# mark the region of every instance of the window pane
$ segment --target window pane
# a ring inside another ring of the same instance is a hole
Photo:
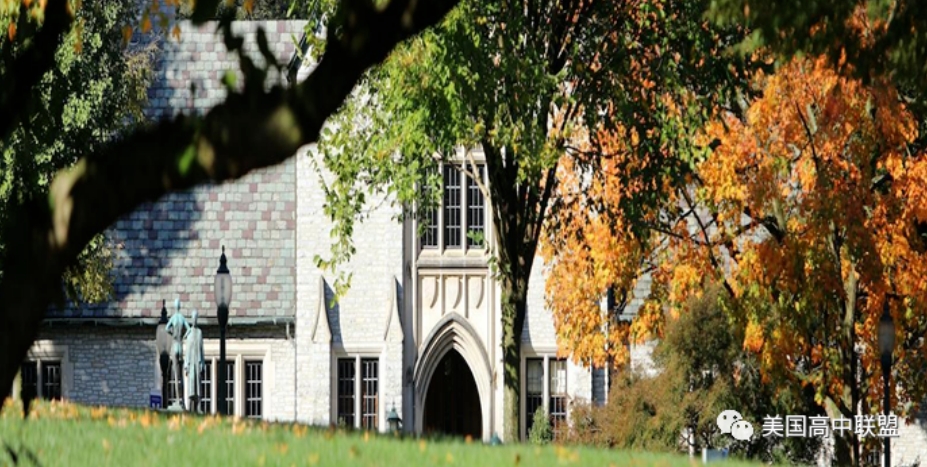
[[[362,367],[362,389],[363,393],[362,404],[362,428],[374,430],[378,428],[378,359],[364,359],[361,361]]]
[[[355,359],[338,359],[337,408],[337,422],[341,425],[349,427],[354,427],[354,406],[355,372]]]
[[[559,431],[561,425],[567,422],[567,405],[566,386],[567,382],[566,375],[566,360],[549,360],[549,373],[550,379],[549,386],[550,394],[549,407],[551,420],[555,433]]]
[[[439,230],[438,211],[438,207],[433,207],[422,211],[420,221],[424,226],[421,242],[423,248],[434,248],[438,246],[438,234]],[[426,185],[423,188],[423,196],[429,196],[433,188]],[[429,169],[426,173],[426,181],[433,174],[437,173],[437,169]]]
[[[534,358],[526,360],[526,371],[527,375],[526,388],[526,434],[528,434],[533,426],[533,421],[534,415],[538,408],[543,405],[543,359],[538,359]]]
[[[228,413],[230,415],[235,415],[235,361],[230,361],[226,360],[226,401]]]
[[[566,392],[566,360],[555,360],[553,359],[549,361],[550,369],[550,390],[551,394],[564,395]]]
[[[444,183],[444,244],[445,248],[458,248],[462,246],[461,239],[461,198],[462,190],[460,177],[460,173],[453,165],[444,165]]]
[[[21,367],[21,398],[26,399],[35,399],[38,395],[38,367],[37,362],[33,361],[31,362],[24,362]]]
[[[262,418],[262,362],[258,361],[247,361],[245,369],[245,416],[253,418]]]
[[[168,407],[176,403],[177,404],[184,405],[182,399],[183,395],[182,382],[182,376],[174,374],[172,363],[168,365],[168,375],[169,379],[168,388],[168,394],[166,400]]]
[[[44,399],[51,400],[61,400],[61,367],[60,362],[42,362],[42,369],[43,372],[42,377],[43,389],[42,394]]]
[[[205,363],[204,369],[201,376],[200,383],[200,391],[201,397],[198,403],[198,410],[203,413],[212,413],[212,361],[208,359]]]
[[[482,237],[485,233],[484,222],[485,224],[485,204],[483,194],[474,178],[467,177],[468,192],[467,193],[468,204],[467,209],[467,219],[468,247],[473,247],[477,248],[483,246],[485,239],[478,241],[472,237]],[[485,180],[484,171],[484,165],[478,164],[476,174],[481,181]]]

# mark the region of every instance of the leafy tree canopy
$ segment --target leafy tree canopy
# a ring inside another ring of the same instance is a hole
[[[50,181],[57,171],[72,166],[85,151],[94,151],[142,118],[150,75],[149,50],[127,50],[122,43],[122,27],[135,19],[137,5],[129,1],[84,0],[75,11],[76,26],[64,39],[55,53],[54,66],[43,74],[35,87],[30,90],[24,116],[0,144],[0,222],[8,222],[7,211],[29,197],[47,194]],[[109,250],[102,235],[97,235],[80,255],[78,263],[69,269],[64,278],[70,298],[94,302],[107,299],[111,291]],[[3,53],[0,57],[0,73],[7,75],[14,70],[16,57],[22,52],[23,43],[16,41],[18,34],[29,34],[29,16],[37,13],[37,5],[5,13],[11,26],[0,40]],[[7,270],[0,263],[0,272],[15,273]]]
[[[924,185],[925,157],[917,145],[919,117],[899,98],[897,89],[885,78],[864,81],[838,72],[827,58],[794,58],[773,74],[756,73],[755,85],[763,94],[749,100],[742,111],[723,111],[707,124],[695,144],[712,149],[681,182],[659,184],[665,202],[645,226],[654,234],[641,238],[625,227],[634,219],[617,210],[607,219],[626,233],[611,238],[595,227],[571,236],[556,252],[548,291],[563,341],[583,359],[594,359],[597,351],[623,363],[627,358],[619,345],[629,334],[608,335],[617,327],[602,327],[602,313],[593,307],[609,287],[617,291],[619,309],[626,304],[642,273],[651,274],[650,292],[629,331],[631,337],[662,336],[667,317],[680,313],[686,300],[701,293],[705,276],[719,281],[732,299],[728,315],[731,323],[745,328],[742,345],[758,358],[763,379],[783,388],[813,388],[816,403],[833,418],[877,411],[882,397],[876,327],[885,309],[892,313],[899,341],[894,351],[895,413],[913,414],[927,391],[924,383],[927,284],[920,257],[925,249]],[[861,443],[853,435],[836,443],[840,463],[859,463]],[[607,172],[603,191],[617,197],[634,195],[617,170]],[[577,322],[586,326],[586,334],[573,332]],[[596,272],[581,277],[575,270]]]

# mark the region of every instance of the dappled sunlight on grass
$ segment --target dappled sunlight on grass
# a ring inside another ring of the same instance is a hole
[[[21,404],[6,402],[0,420],[0,438],[15,452],[24,452],[34,456],[40,465],[172,465],[256,465],[311,466],[318,465],[399,466],[403,467],[492,465],[525,466],[565,465],[602,466],[691,466],[688,457],[559,446],[540,447],[529,445],[487,446],[474,439],[425,439],[312,427],[293,423],[275,423],[210,415],[163,413],[149,410],[84,406],[63,402],[38,401],[33,404],[28,419],[23,420]],[[0,465],[11,464],[9,452],[0,454]]]

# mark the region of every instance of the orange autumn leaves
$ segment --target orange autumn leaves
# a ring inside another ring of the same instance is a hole
[[[908,154],[909,146],[917,135],[915,118],[905,108],[894,89],[883,81],[865,87],[859,81],[839,76],[824,60],[795,60],[773,76],[757,78],[764,87],[764,95],[750,106],[743,121],[729,116],[708,126],[704,135],[720,144],[699,167],[702,200],[719,222],[718,242],[739,241],[742,245],[732,250],[734,263],[726,278],[743,303],[752,303],[740,317],[749,323],[745,347],[762,354],[767,372],[794,371],[801,361],[816,370],[803,372],[802,380],[819,388],[819,401],[828,396],[839,397],[853,380],[844,373],[850,364],[847,348],[862,343],[861,364],[875,384],[879,378],[876,331],[886,294],[892,289],[907,300],[893,304],[896,322],[903,330],[923,333],[923,316],[901,316],[902,305],[921,311],[927,295],[918,286],[927,271],[910,241],[921,242],[911,234],[914,223],[924,220],[925,157]],[[908,350],[901,346],[894,355],[904,361]]]
[[[867,85],[839,74],[823,59],[795,59],[770,76],[755,76],[755,85],[763,92],[740,117],[722,112],[702,130],[696,144],[713,147],[683,181],[628,180],[608,164],[633,156],[620,148],[629,135],[614,133],[597,177],[581,173],[565,157],[561,163],[561,197],[590,197],[593,201],[564,203],[574,211],[546,240],[550,245],[542,250],[551,268],[546,290],[562,347],[583,363],[625,362],[628,338],[660,333],[667,312],[684,312],[686,300],[701,293],[706,277],[723,282],[734,298],[730,319],[744,326],[744,349],[758,353],[768,375],[802,373],[799,379],[820,389],[819,399],[840,397],[846,387],[847,347],[860,344],[862,368],[872,384],[879,377],[875,335],[887,291],[903,297],[890,303],[900,336],[922,335],[927,327],[927,262],[922,260],[926,246],[918,234],[918,224],[927,222],[927,161],[922,154],[911,154],[911,144],[918,135],[916,120],[890,84],[877,80]],[[631,293],[649,265],[650,296],[630,329],[602,311],[601,299],[610,286],[620,295]],[[663,200],[646,227],[652,235],[632,236],[623,209],[613,209],[621,198],[641,194],[639,187],[658,191]],[[895,357],[902,372],[927,359],[923,346],[899,345]],[[901,392],[902,398],[916,400],[920,394]]]

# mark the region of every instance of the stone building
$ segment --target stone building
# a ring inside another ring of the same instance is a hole
[[[228,403],[234,415],[326,425],[332,423],[386,431],[388,412],[395,407],[406,431],[466,434],[485,440],[502,431],[501,319],[499,289],[490,278],[487,249],[466,236],[466,231],[481,231],[490,239],[490,209],[472,180],[450,166],[442,168],[446,184],[445,205],[436,211],[423,239],[412,220],[397,222],[398,207],[371,199],[369,215],[355,231],[356,252],[352,262],[340,269],[353,275],[351,289],[334,304],[332,275],[320,271],[313,257],[330,252],[330,223],[323,211],[324,197],[308,146],[287,163],[251,174],[235,182],[171,194],[118,220],[107,233],[114,246],[115,298],[107,304],[52,310],[23,368],[21,384],[42,396],[92,404],[148,406],[150,394],[160,388],[154,334],[165,300],[167,316],[173,314],[175,297],[188,319],[195,309],[204,334],[207,362],[199,410],[215,412],[218,389],[218,330],[213,285],[221,249],[224,245],[234,284],[227,337]],[[530,285],[527,323],[522,339],[522,414],[544,407],[556,421],[565,421],[571,404],[604,398],[605,376],[556,357],[556,343],[551,315],[544,308],[542,262],[537,260]],[[235,57],[227,53],[212,24],[198,28],[184,24],[180,41],[159,39],[149,112],[153,118],[207,110],[225,97],[221,76],[238,65]],[[296,21],[236,22],[235,29],[246,36],[246,51],[258,57],[254,32],[262,26],[289,78],[304,79],[310,67],[293,66],[304,23]],[[533,417],[522,415],[522,437]],[[164,406],[179,396],[169,387]]]

